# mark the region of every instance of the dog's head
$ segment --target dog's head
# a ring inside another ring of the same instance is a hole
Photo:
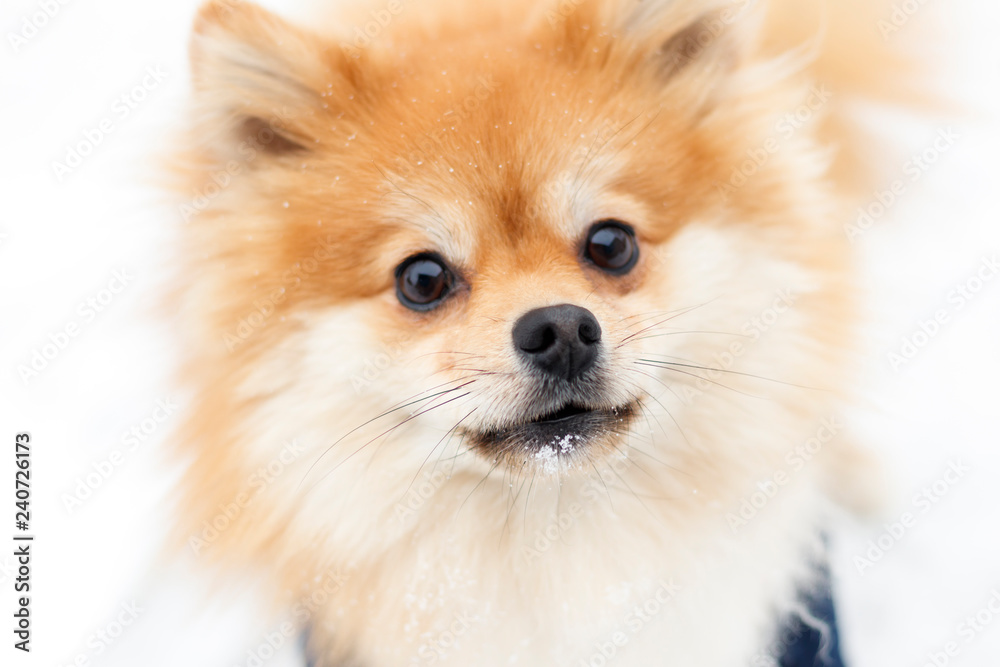
[[[780,84],[784,66],[755,56],[756,18],[744,2],[582,2],[528,8],[519,16],[457,6],[432,27],[407,3],[393,4],[339,39],[315,36],[245,3],[215,2],[200,12],[193,44],[195,196],[181,208],[190,221],[190,265],[184,303],[200,322],[194,365],[207,397],[193,424],[196,463],[211,516],[294,441],[302,452],[261,477],[260,498],[244,511],[266,516],[253,529],[261,534],[305,522],[349,550],[372,540],[366,531],[393,512],[421,475],[446,470],[438,498],[453,511],[469,496],[510,493],[511,480],[583,478],[611,460],[630,460],[682,503],[701,502],[789,443],[758,443],[763,424],[796,415],[806,385],[835,386],[836,343],[846,335],[842,245],[828,223],[821,177],[825,164],[807,125],[826,103],[821,93]]]

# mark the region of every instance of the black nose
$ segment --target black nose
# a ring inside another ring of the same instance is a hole
[[[571,380],[579,376],[592,367],[596,358],[601,336],[601,328],[593,314],[589,310],[573,305],[565,304],[532,310],[520,318],[515,325],[512,332],[514,344],[522,356],[543,372],[556,378]]]

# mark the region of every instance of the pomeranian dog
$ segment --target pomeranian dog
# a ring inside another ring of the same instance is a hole
[[[825,526],[835,506],[864,511],[878,501],[878,477],[838,416],[850,393],[858,314],[845,212],[859,186],[873,187],[870,145],[849,110],[857,99],[905,100],[905,65],[878,32],[883,4],[862,0],[551,0],[484,3],[388,0],[301,29],[247,2],[214,0],[199,11],[191,45],[193,101],[177,157],[185,220],[182,276],[176,302],[190,354],[182,377],[198,398],[181,438],[189,467],[181,491],[179,539],[203,561],[267,581],[316,665],[375,667],[407,665],[681,665],[703,667],[787,664],[789,618],[820,634],[819,660],[832,658],[834,629],[807,601],[821,597]]]

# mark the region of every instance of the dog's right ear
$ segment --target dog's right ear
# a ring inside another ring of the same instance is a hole
[[[541,28],[547,32],[556,29],[562,32],[565,45],[563,51],[595,66],[607,62],[608,47],[631,55],[638,70],[644,69],[654,75],[653,82],[663,86],[672,85],[682,81],[688,93],[700,95],[704,102],[717,105],[724,103],[727,84],[739,70],[752,61],[758,45],[764,13],[757,0],[672,0],[546,0],[558,11],[546,13],[549,25]],[[599,42],[602,35],[613,36],[608,44]]]
[[[256,149],[275,155],[310,150],[319,142],[321,124],[332,115],[337,115],[339,105],[348,103],[357,79],[351,72],[356,66],[337,48],[332,48],[316,36],[295,27],[268,11],[242,0],[213,0],[201,7],[195,22],[190,52],[198,129],[220,159],[234,158],[241,143],[253,139]]]

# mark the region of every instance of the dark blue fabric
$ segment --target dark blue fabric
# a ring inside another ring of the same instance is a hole
[[[783,649],[780,655],[776,655],[778,667],[844,667],[840,646],[836,615],[828,571],[823,567],[815,587],[808,593],[802,596],[802,607],[805,612],[796,614],[786,621],[775,645]]]
[[[300,644],[305,660],[306,667],[316,667],[316,664],[309,650],[309,628],[307,627],[300,638]]]

